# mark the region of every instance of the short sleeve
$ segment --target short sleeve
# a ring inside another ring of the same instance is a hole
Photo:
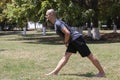
[[[61,29],[65,27],[66,26],[62,23],[58,22],[57,24],[56,22],[56,27],[61,30]]]

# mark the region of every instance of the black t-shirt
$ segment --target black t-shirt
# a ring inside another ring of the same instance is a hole
[[[72,29],[71,28],[70,26],[69,26],[64,22],[58,19],[57,18],[54,25],[55,29],[55,30],[58,35],[64,39],[65,37],[64,38],[64,33],[62,32],[62,28],[66,27],[70,32],[70,41],[73,41],[82,35],[82,34],[79,33],[79,32]]]

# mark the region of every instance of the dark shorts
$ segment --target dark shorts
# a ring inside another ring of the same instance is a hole
[[[81,35],[80,37],[73,41],[69,43],[69,47],[68,45],[66,52],[75,53],[78,51],[82,57],[84,57],[88,56],[91,52],[87,45],[86,44],[83,38],[82,37]]]

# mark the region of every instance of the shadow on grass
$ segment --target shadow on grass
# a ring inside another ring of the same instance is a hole
[[[12,35],[21,34],[21,31],[1,31],[0,34],[0,36]]]
[[[33,33],[25,35],[27,36],[22,36],[20,33],[20,31],[16,32],[7,32],[1,35],[5,35],[16,34],[23,37],[20,38],[10,39],[7,40],[14,41],[22,41],[22,39],[24,43],[32,44],[45,44],[58,45],[63,44],[63,42],[58,36],[57,37],[55,33],[51,32],[52,33],[49,32],[45,35],[47,36],[42,36],[42,34],[40,33],[35,34]],[[102,35],[100,40],[94,40],[90,37],[87,37],[85,34],[84,38],[87,44],[101,44],[105,43],[103,44],[108,43],[116,43],[120,42],[120,33],[107,33]],[[24,40],[28,40],[26,41],[24,42]]]
[[[47,31],[45,36],[41,34],[43,33],[40,32],[35,34],[34,33],[32,34],[27,34],[23,37],[30,38],[39,37],[52,36],[56,35],[57,34],[48,32],[47,34]]]
[[[120,33],[104,33],[103,35],[102,33],[100,40],[95,40],[91,38],[93,37],[88,37],[86,34],[84,37],[87,43],[99,44],[102,43],[116,43],[120,42]]]
[[[31,39],[36,41],[31,41],[31,40],[23,43],[36,44],[44,44],[57,45],[62,45],[63,44],[62,40],[58,37],[45,37],[43,38]],[[25,38],[24,40],[26,40]],[[28,39],[27,38],[27,40],[28,40]]]
[[[8,39],[8,41],[23,41],[23,43],[34,44],[46,44],[55,45],[59,45],[63,44],[63,42],[61,38],[57,36],[43,36],[37,37],[33,37],[34,35],[26,35],[28,36],[23,36],[22,38]],[[113,43],[119,43],[120,42],[118,39],[117,41],[113,40],[103,40],[105,39],[97,40],[93,40],[85,39],[86,43],[89,44],[100,44]],[[39,34],[38,33],[38,35],[39,35]],[[32,37],[31,37],[31,36],[32,36]]]
[[[119,43],[120,41],[116,41],[108,40],[85,40],[87,44],[101,44],[114,43]]]
[[[34,44],[45,44],[58,45],[63,44],[62,40],[54,33],[52,32],[48,32],[47,34],[47,31],[45,36],[42,35],[42,33],[37,33],[33,34],[35,33],[26,34],[24,37],[21,33],[21,31],[5,31],[7,32],[2,32],[1,31],[0,36],[8,36],[8,39],[5,40],[10,41],[22,41],[23,43]],[[16,37],[12,38],[10,37],[9,39],[9,35],[17,35],[20,37]]]
[[[6,51],[6,49],[0,49],[0,52]]]
[[[6,39],[9,41],[22,41],[23,43],[34,44],[46,44],[55,45],[59,45],[63,44],[63,42],[60,37],[56,36],[48,36],[50,35],[45,36],[41,36],[41,35],[38,37],[37,38],[35,34],[32,35],[32,34],[29,35],[27,35],[20,38],[10,39]],[[39,35],[39,34],[38,33],[38,35]]]
[[[24,43],[38,44],[45,44],[58,45],[63,44],[63,42],[61,38],[56,36],[42,36],[44,37],[36,38],[20,38],[23,40],[28,40],[28,41]],[[104,39],[98,40],[92,40],[94,39],[90,40],[85,38],[86,43],[89,44],[100,44],[113,43],[119,43],[120,41],[120,40],[108,40]],[[36,41],[31,41],[34,40]],[[19,40],[20,40],[20,39],[19,38]]]
[[[101,44],[105,43],[103,44],[108,43],[116,43],[120,42],[120,33],[106,33],[101,35],[101,39],[99,40],[95,40],[90,37],[86,37],[88,36],[86,35],[83,36],[86,42],[86,43],[91,44],[91,43],[94,44]],[[48,33],[46,37],[42,37],[38,40],[40,41],[37,41],[37,43],[50,44],[61,44],[62,42],[62,40],[57,36],[56,38],[55,33],[49,33],[49,35]]]
[[[63,76],[77,76],[90,77],[96,77],[96,75],[92,73],[80,74],[81,73],[77,73],[73,74],[60,74]]]

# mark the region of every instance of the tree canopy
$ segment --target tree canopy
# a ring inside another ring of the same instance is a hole
[[[13,22],[18,24],[22,27],[24,27],[26,25],[27,21],[33,21],[37,22],[38,21],[42,23],[46,22],[45,21],[45,14],[46,10],[50,8],[54,8],[60,18],[64,20],[72,26],[80,26],[84,24],[85,22],[91,18],[95,24],[98,20],[106,19],[108,17],[114,17],[119,16],[120,18],[120,1],[118,0],[1,0],[0,5],[0,22],[4,21],[4,19],[7,19],[7,21],[13,23]],[[98,27],[97,25],[94,26]]]

